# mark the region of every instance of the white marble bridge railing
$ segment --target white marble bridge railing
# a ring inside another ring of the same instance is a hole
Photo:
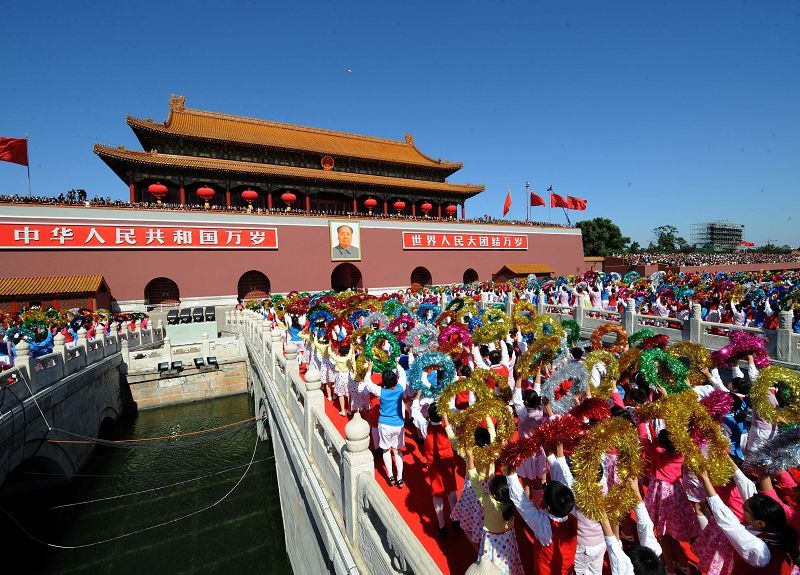
[[[284,348],[280,331],[272,331],[259,314],[246,310],[226,314],[227,329],[244,335],[249,352],[253,380],[266,378],[266,401],[279,401],[279,410],[285,413],[285,422],[271,425],[273,429],[284,426],[286,435],[296,437],[301,447],[298,457],[307,459],[314,473],[300,480],[316,496],[318,490],[304,483],[318,481],[324,500],[319,506],[318,529],[336,573],[370,572],[374,573],[436,575],[441,573],[430,555],[416,537],[376,481],[373,455],[369,449],[370,425],[357,414],[346,426],[344,439],[326,414],[319,373],[315,370],[306,371],[305,379],[300,377],[296,347],[292,343]]]
[[[77,332],[78,338],[74,346],[69,347],[65,346],[65,336],[59,333],[54,338],[53,352],[36,357],[31,357],[29,345],[23,340],[15,346],[16,356],[13,367],[0,373],[0,385],[13,391],[15,401],[21,401],[67,377],[88,368],[117,353],[121,352],[127,363],[130,350],[162,343],[164,335],[162,326],[141,328],[141,323],[137,321],[137,330],[130,331],[127,323],[123,324],[121,331],[117,331],[117,324],[112,324],[111,334],[107,336],[101,331],[93,340],[87,339],[87,331],[83,327]]]
[[[581,305],[567,306],[538,303],[537,308],[538,312],[548,314],[559,320],[573,320],[579,325],[584,336],[589,336],[599,326],[609,322],[620,323],[629,334],[648,327],[656,334],[668,335],[672,341],[691,341],[702,345],[711,350],[717,350],[729,343],[728,334],[732,331],[744,331],[760,335],[768,339],[766,347],[771,359],[790,364],[800,364],[800,335],[792,332],[793,312],[780,312],[780,324],[778,330],[773,330],[704,321],[701,316],[701,308],[699,304],[693,304],[690,318],[686,320],[668,317],[653,316],[636,313],[635,300],[628,300],[625,313],[593,308],[586,308]],[[604,341],[612,342],[616,336],[611,334],[604,336]],[[509,316],[513,310],[513,303],[506,305]]]

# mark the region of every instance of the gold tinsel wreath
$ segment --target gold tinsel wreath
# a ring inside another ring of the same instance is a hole
[[[513,324],[519,329],[521,333],[528,333],[532,332],[535,326],[534,321],[537,316],[537,311],[535,306],[526,300],[521,300],[514,304],[512,315]]]
[[[616,333],[616,338],[613,344],[608,347],[607,351],[613,354],[621,354],[627,345],[628,341],[628,335],[624,328],[620,325],[615,323],[606,323],[595,329],[591,337],[591,342],[593,350],[599,350],[603,349],[603,344],[602,340],[603,336],[609,333]]]
[[[674,344],[667,349],[667,353],[677,359],[684,357],[688,358],[690,362],[689,370],[687,374],[688,383],[692,386],[702,385],[706,383],[706,376],[702,373],[701,369],[710,369],[713,365],[710,352],[704,346],[688,341],[683,341]]]
[[[729,442],[722,433],[719,424],[714,421],[706,410],[697,400],[697,396],[693,391],[689,390],[662,398],[655,402],[644,405],[635,410],[639,421],[654,419],[663,419],[675,449],[682,455],[688,468],[696,474],[707,471],[710,479],[715,486],[723,486],[727,484],[733,473],[727,458],[730,446]],[[690,431],[693,427],[697,428],[707,443],[707,458],[691,436]]]
[[[750,392],[751,401],[754,409],[764,420],[770,423],[776,423],[780,417],[788,424],[800,423],[800,373],[788,368],[772,365],[761,370]],[[782,383],[787,386],[791,395],[791,403],[783,408],[775,408],[769,400],[771,386],[776,388]]]
[[[498,341],[504,338],[509,332],[511,328],[511,322],[508,316],[504,312],[497,310],[488,310],[482,317],[484,321],[483,325],[477,328],[472,334],[473,341],[477,344],[486,344]],[[489,320],[494,317],[493,321]]]
[[[514,419],[507,407],[503,402],[496,399],[488,398],[477,402],[463,411],[463,418],[457,429],[456,438],[459,445],[462,449],[473,447],[473,454],[476,468],[485,470],[496,461],[504,444],[511,438],[516,428]],[[474,446],[474,432],[488,417],[496,419],[496,437],[492,443],[484,447]]]
[[[592,351],[588,354],[584,362],[587,371],[591,374],[593,367],[598,363],[603,363],[606,369],[606,373],[602,380],[600,385],[596,388],[592,389],[592,396],[604,399],[609,399],[615,389],[620,376],[619,364],[617,360],[610,352],[600,349]]]
[[[448,325],[453,322],[459,321],[457,315],[454,311],[448,310],[441,313],[434,321],[434,325],[438,328],[442,329]]]
[[[540,339],[552,335],[558,336],[559,342],[564,338],[565,333],[562,325],[556,319],[544,314],[540,314],[535,317],[532,322],[532,330],[535,335],[536,339]],[[547,334],[544,333],[544,326],[546,325],[550,327],[550,332]]]
[[[618,361],[618,365],[620,372],[624,372],[638,362],[641,356],[642,350],[638,348],[631,348],[621,354]]]
[[[534,377],[538,369],[552,362],[558,352],[559,345],[561,340],[555,335],[550,335],[537,339],[531,343],[527,349],[522,355],[516,365],[516,370],[518,375],[526,379]]]
[[[485,382],[486,378],[496,374],[488,370],[478,368],[471,373],[467,378],[453,382],[444,389],[437,400],[437,408],[440,414],[447,414],[453,426],[457,428],[462,422],[465,411],[452,411],[450,407],[450,401],[460,393],[466,391],[472,391],[476,398],[476,402],[492,398],[492,392]]]
[[[581,512],[590,519],[600,521],[606,516],[612,521],[618,521],[638,505],[638,498],[629,482],[631,478],[641,476],[644,470],[644,462],[641,456],[641,447],[636,429],[625,419],[613,417],[595,425],[581,441],[572,457],[572,468],[576,478],[573,486],[576,502]],[[602,455],[611,451],[616,449],[617,455],[616,472],[620,482],[609,486],[608,491],[604,496],[598,480],[598,471],[602,462]]]

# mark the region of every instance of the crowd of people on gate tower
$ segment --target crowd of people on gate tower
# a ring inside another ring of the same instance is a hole
[[[387,490],[407,488],[408,473],[423,474],[429,489],[417,496],[429,499],[425,510],[441,539],[463,537],[475,547],[475,563],[468,572],[525,574],[656,574],[699,573],[719,575],[800,573],[797,534],[800,524],[800,372],[770,364],[762,338],[732,335],[730,345],[712,354],[693,344],[672,342],[646,328],[628,335],[618,326],[593,334],[590,340],[536,311],[535,297],[561,298],[561,286],[508,285],[458,286],[377,296],[350,292],[273,296],[256,307],[268,324],[281,331],[284,346],[297,346],[301,374],[319,374],[325,396],[342,418],[362,417],[371,424],[371,443]],[[403,461],[407,438],[414,438],[422,453],[422,466]],[[575,281],[565,283],[569,300],[585,293]],[[794,306],[794,300],[772,298],[775,306]],[[783,296],[795,293],[789,284]],[[506,315],[509,297],[514,308]]]

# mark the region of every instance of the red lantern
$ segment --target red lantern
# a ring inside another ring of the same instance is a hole
[[[156,198],[158,204],[161,204],[161,198],[165,197],[168,193],[168,189],[165,185],[158,183],[152,184],[148,187],[148,192]]]
[[[429,212],[431,212],[433,208],[432,204],[428,202],[424,202],[420,207],[426,218],[428,217]]]
[[[402,211],[406,209],[406,204],[403,200],[399,200],[395,202],[394,202],[393,206],[395,210],[399,213],[404,212]]]
[[[372,214],[372,210],[376,207],[378,203],[376,199],[372,198],[369,198],[364,201],[364,206],[368,208],[369,214]]]
[[[214,198],[215,192],[212,188],[207,186],[202,186],[197,191],[197,195],[206,202],[204,208],[209,209],[209,201]]]
[[[457,206],[451,204],[446,207],[446,213],[450,216],[451,220],[455,215],[457,212]]]
[[[287,211],[290,211],[292,205],[297,199],[296,195],[290,192],[286,192],[281,195],[281,199],[287,206]]]
[[[248,211],[252,211],[252,203],[256,201],[259,197],[257,192],[251,189],[246,189],[248,190],[243,191],[241,195],[242,199],[247,202],[248,206]]]

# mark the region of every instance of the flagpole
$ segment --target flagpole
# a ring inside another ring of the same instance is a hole
[[[29,138],[27,133],[25,137],[26,141],[26,151],[27,161],[26,168],[27,166],[28,186],[28,197],[31,197],[31,189],[30,166],[30,161],[29,148],[28,144],[29,142]]]
[[[531,204],[529,188],[530,188],[530,184],[527,180],[525,183],[526,199],[526,222],[530,221],[529,220],[530,212],[530,204]]]

